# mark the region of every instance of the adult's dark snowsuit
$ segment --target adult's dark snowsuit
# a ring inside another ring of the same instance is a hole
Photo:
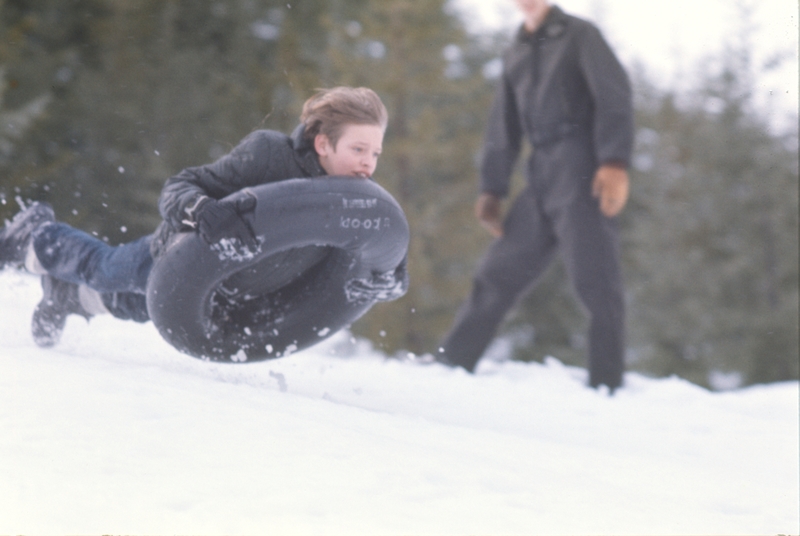
[[[211,164],[187,168],[167,180],[159,200],[159,209],[163,219],[155,233],[126,244],[111,246],[93,236],[60,223],[43,226],[33,237],[33,245],[39,261],[51,276],[67,282],[86,285],[101,293],[104,305],[114,317],[144,322],[149,320],[145,297],[147,279],[154,260],[163,252],[168,241],[174,234],[191,229],[185,220],[190,219],[187,210],[195,205],[201,196],[219,199],[246,187],[297,178],[310,178],[325,174],[311,142],[303,137],[304,128],[301,124],[290,136],[272,130],[257,130],[248,135],[230,152]]]
[[[631,90],[626,73],[596,27],[553,6],[542,25],[532,35],[521,28],[503,59],[503,70],[490,114],[481,169],[481,191],[503,198],[508,194],[509,180],[525,137],[534,147],[526,168],[527,188],[516,198],[504,222],[504,235],[492,243],[475,274],[472,294],[456,316],[454,325],[440,346],[446,360],[472,371],[491,340],[501,320],[522,294],[534,286],[559,249],[578,295],[590,314],[589,353],[590,384],[618,387],[622,380],[624,345],[624,304],[620,271],[617,221],[603,216],[592,193],[591,183],[599,165],[608,164],[625,167],[629,163],[633,136],[633,120]]]

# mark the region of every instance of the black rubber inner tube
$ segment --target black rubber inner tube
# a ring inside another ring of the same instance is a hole
[[[379,299],[394,299],[406,289],[380,298],[373,290],[375,281],[392,286],[394,278],[401,278],[404,274],[409,238],[408,224],[401,208],[389,193],[373,181],[348,177],[326,177],[313,179],[295,179],[248,188],[228,197],[232,200],[245,195],[256,196],[256,209],[246,216],[260,243],[259,250],[249,255],[238,255],[221,247],[210,247],[195,233],[180,233],[170,243],[166,251],[155,263],[148,280],[147,303],[151,319],[163,337],[178,350],[196,357],[215,361],[248,362],[285,356],[320,342],[358,319]]]

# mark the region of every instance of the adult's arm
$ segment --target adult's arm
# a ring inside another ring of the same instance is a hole
[[[593,135],[597,161],[600,165],[609,164],[625,168],[629,165],[633,144],[633,111],[631,86],[626,72],[598,29],[592,25],[587,25],[580,41],[579,61],[593,101]]]
[[[489,193],[500,199],[508,195],[510,178],[520,151],[523,135],[513,91],[504,73],[496,87],[493,102],[491,106],[480,166],[480,192]]]

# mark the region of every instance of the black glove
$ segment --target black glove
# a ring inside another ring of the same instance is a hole
[[[372,273],[369,279],[353,279],[346,282],[345,287],[345,293],[349,302],[360,303],[393,301],[404,295],[408,289],[409,279],[406,267],[407,263],[407,257],[394,270],[383,273]]]
[[[223,239],[230,239],[239,242],[234,244],[237,249],[242,246],[249,251],[257,251],[258,243],[252,229],[241,215],[253,211],[256,205],[256,198],[248,196],[235,201],[219,201],[209,198],[202,200],[195,210],[194,219],[196,223],[198,233],[210,245],[217,244]]]

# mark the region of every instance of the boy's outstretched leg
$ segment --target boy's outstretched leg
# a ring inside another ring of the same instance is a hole
[[[0,232],[0,270],[8,264],[19,269],[24,265],[31,241],[32,234],[43,225],[55,221],[54,211],[49,204],[41,202],[35,202],[20,211]]]

